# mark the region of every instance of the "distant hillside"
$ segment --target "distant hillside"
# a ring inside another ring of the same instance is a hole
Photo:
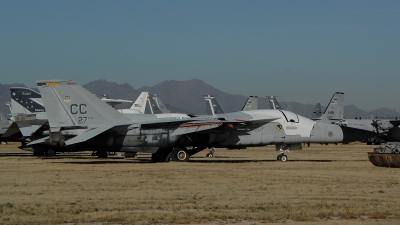
[[[204,99],[204,95],[211,95],[215,96],[222,109],[226,112],[232,112],[241,110],[248,96],[230,94],[222,91],[198,79],[193,79],[185,81],[168,80],[151,87],[146,86],[135,90],[129,83],[119,84],[101,79],[82,85],[87,89],[94,94],[101,95],[107,94],[109,98],[125,99],[134,101],[142,91],[146,91],[152,94],[156,94],[160,97],[171,112],[178,112],[198,114],[203,114],[205,110],[206,104]],[[288,109],[289,104],[294,112],[306,117],[311,117],[315,106],[312,104],[304,104],[296,102],[280,102],[283,109]],[[353,105],[347,105],[345,108],[345,118],[352,118],[359,117],[364,118],[371,118],[370,112],[366,112]],[[0,84],[0,102],[10,102],[10,92],[9,88],[13,86],[26,86],[23,84]],[[383,117],[392,117],[396,116],[396,111],[385,108],[381,108],[372,111],[374,116]],[[259,97],[259,109],[269,109],[268,99],[265,97]],[[4,104],[0,104],[0,110],[5,114],[9,113],[8,107]],[[129,108],[131,104],[121,104],[116,108]],[[321,99],[321,103],[327,103],[330,99]],[[322,111],[324,111],[326,106],[322,106]]]

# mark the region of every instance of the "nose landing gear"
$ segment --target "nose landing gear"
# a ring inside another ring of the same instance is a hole
[[[287,155],[284,153],[289,153],[290,151],[290,149],[291,145],[283,144],[281,145],[276,145],[276,150],[280,152],[281,153],[277,156],[277,160],[279,161],[286,162],[288,159]]]
[[[278,161],[286,162],[288,158],[284,153],[282,153],[278,155],[277,158]]]

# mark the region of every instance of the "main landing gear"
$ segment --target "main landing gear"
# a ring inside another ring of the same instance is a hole
[[[190,150],[184,147],[174,147],[171,153],[171,159],[174,161],[185,162],[189,161],[190,157],[195,154],[205,149],[205,147],[194,147],[191,149]],[[209,155],[208,157],[210,157]]]

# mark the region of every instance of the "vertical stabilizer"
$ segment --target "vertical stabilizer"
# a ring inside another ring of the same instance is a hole
[[[270,109],[282,110],[282,108],[276,98],[276,96],[267,96],[269,101]]]
[[[75,82],[70,80],[43,80],[37,82],[38,87],[42,96],[44,107],[46,108],[46,112],[49,121],[50,127],[97,127],[122,118],[123,115]]]
[[[312,116],[312,118],[318,118],[322,116],[321,106],[320,103],[317,103],[314,109]]]
[[[35,114],[37,119],[44,119],[46,118],[45,114],[45,110],[41,96],[39,93],[31,89],[23,87],[11,87],[10,89],[11,95],[11,99],[10,108],[12,116],[15,116],[21,114],[29,115],[30,114]]]
[[[134,103],[133,104],[130,109],[137,110],[140,114],[144,114],[145,113],[146,103],[147,105],[148,92],[141,92],[141,93]]]
[[[340,92],[336,92],[333,96],[324,112],[322,116],[327,118],[329,120],[340,120],[344,119],[344,93]]]
[[[152,97],[158,107],[163,114],[165,113],[169,113],[168,109],[167,108],[163,102],[162,102],[161,98],[156,95],[158,94],[154,94],[154,96]]]
[[[23,137],[29,137],[33,135],[37,131],[47,123],[47,117],[41,96],[39,93],[31,89],[23,87],[10,87],[11,96],[10,109],[13,121],[17,124],[18,128],[21,133]]]
[[[255,110],[259,109],[258,108],[258,96],[249,96],[244,106],[243,105],[242,111]]]
[[[208,95],[206,97],[205,95],[206,107],[206,114],[209,115],[223,114],[224,113],[220,106],[219,105],[214,97],[215,96]]]
[[[148,100],[148,107],[146,109],[145,113],[148,114],[162,114],[162,112],[156,103],[151,95],[148,95],[147,102]]]

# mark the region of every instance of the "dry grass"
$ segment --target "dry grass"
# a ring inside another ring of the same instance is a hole
[[[106,159],[98,159],[90,156],[89,152],[64,154],[52,159],[43,159],[31,156],[31,154],[17,149],[17,145],[0,145],[0,224],[62,224],[66,223],[105,224],[245,224],[280,223],[315,224],[322,222],[329,224],[398,224],[400,220],[400,169],[374,167],[368,160],[367,152],[372,151],[373,146],[357,143],[348,145],[313,145],[301,151],[294,151],[288,154],[289,161],[285,163],[275,161],[277,154],[273,147],[255,148],[244,150],[230,150],[218,149],[215,158],[205,158],[205,152],[200,152],[187,163],[149,163],[149,155],[139,155],[138,159],[128,160],[113,156]]]

